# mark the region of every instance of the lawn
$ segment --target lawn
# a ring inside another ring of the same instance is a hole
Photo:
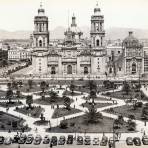
[[[124,106],[116,107],[114,108],[110,110],[111,109],[103,110],[106,112],[113,114],[119,115],[123,115],[124,117],[128,117],[130,115],[134,115],[137,120],[142,120],[141,117],[142,111],[142,107],[140,108],[136,108],[138,109],[134,110],[132,105],[122,105]]]
[[[99,101],[111,101],[105,97],[95,97],[94,100]],[[83,97],[84,100],[90,100],[90,98],[88,97]]]
[[[86,124],[86,122],[84,120],[84,116],[85,115],[74,118],[66,120],[68,123],[68,128],[64,129],[61,129],[58,125],[58,127],[49,128],[46,130],[47,132],[56,133],[75,133],[73,132],[82,133],[109,133],[113,132],[113,124],[114,120],[110,118],[104,117],[102,118],[104,119],[100,119],[100,122],[93,124]],[[123,127],[120,127],[122,128],[118,130],[119,132],[126,133],[130,132],[132,131],[128,131],[126,125],[128,124],[124,123]]]
[[[72,92],[67,90],[68,91],[65,91],[64,90],[63,95],[68,96],[78,96],[83,94],[84,93],[81,94],[80,92],[76,92],[74,91],[72,95]]]
[[[0,131],[10,131],[8,130],[14,131],[21,130],[23,127],[25,131],[29,131],[31,129],[27,127],[24,127],[23,125],[24,121],[23,119],[7,113],[5,113],[1,111],[0,112]]]
[[[2,98],[6,96],[6,91],[0,90],[0,99],[2,96]]]
[[[41,121],[43,120],[38,120],[34,122],[35,125],[42,126],[40,125],[44,126],[47,126],[49,122],[46,120]]]
[[[23,114],[30,116],[34,118],[39,118],[44,109],[39,106],[35,106],[30,109],[27,108],[29,107],[24,106],[22,107],[18,108],[20,107],[16,107],[15,111],[16,111]]]
[[[101,95],[104,95],[110,97],[112,97],[120,99],[131,99],[131,97],[134,98],[136,97],[135,96],[138,96],[142,94],[142,97],[137,97],[136,98],[140,100],[140,99],[143,100],[148,100],[148,97],[145,96],[143,92],[134,92],[130,91],[128,95],[124,92],[122,91],[118,91],[114,92],[108,92]]]
[[[51,97],[45,97],[45,99],[40,98],[35,100],[34,99],[34,103],[42,105],[53,105],[51,104],[56,105],[63,105],[64,101],[63,97],[58,97],[53,101],[49,98]],[[71,104],[73,102],[72,98],[71,100]]]
[[[0,106],[5,108],[9,107],[13,107],[22,105],[24,104],[20,101],[21,102],[15,101],[10,101],[12,102],[6,101],[2,101],[1,103],[0,101]]]
[[[72,110],[68,110],[65,108],[61,108],[57,109],[57,107],[54,111],[54,112],[52,116],[52,118],[57,118],[62,117],[73,114],[77,113],[82,112],[81,110],[73,108],[70,109]]]
[[[95,108],[100,108],[112,105],[112,103],[95,103]],[[91,105],[91,103],[85,103],[81,106],[85,105],[83,106],[89,108]]]

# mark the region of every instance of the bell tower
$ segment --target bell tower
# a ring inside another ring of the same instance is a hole
[[[98,3],[97,3],[95,8],[94,9],[94,13],[91,17],[91,29],[90,33],[91,39],[91,47],[95,48],[100,47],[104,47],[104,39],[105,35],[104,26],[104,17],[101,13],[101,9],[98,7]]]
[[[42,49],[46,50],[48,48],[49,42],[49,38],[48,23],[48,18],[49,17],[45,16],[45,11],[42,7],[42,3],[41,2],[40,7],[38,10],[38,15],[34,17],[34,25],[33,40],[33,47],[37,49],[35,50],[44,50]]]

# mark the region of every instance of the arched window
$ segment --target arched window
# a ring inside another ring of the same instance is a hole
[[[96,46],[99,46],[99,40],[96,40]]]
[[[69,65],[67,67],[67,74],[72,74],[72,67],[73,66]]]
[[[56,74],[56,70],[55,67],[51,67],[51,74]]]
[[[84,67],[84,74],[88,74],[88,67]]]
[[[109,71],[109,73],[112,73],[112,68],[110,66]]]
[[[42,40],[40,40],[39,43],[39,47],[42,47]]]
[[[132,74],[135,74],[137,70],[136,69],[136,63],[133,63],[132,66]]]

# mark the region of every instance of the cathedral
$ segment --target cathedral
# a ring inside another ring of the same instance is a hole
[[[91,17],[91,31],[90,29],[91,43],[89,45],[82,40],[82,36],[83,34],[77,26],[76,22],[76,18],[73,14],[72,20],[72,24],[67,29],[64,34],[65,38],[62,44],[59,44],[55,46],[49,46],[49,41],[48,18],[45,14],[45,11],[41,6],[38,10],[38,15],[34,17],[34,21],[33,44],[32,61],[33,69],[33,73],[37,75],[41,75],[62,76],[70,77],[73,75],[74,77],[79,76],[83,76],[81,77],[87,76],[94,75],[92,76],[104,75],[106,67],[105,68],[106,63],[106,59],[105,57],[106,53],[104,41],[105,36],[104,25],[104,17],[101,13],[101,11],[97,4],[95,9],[94,7],[94,13]]]
[[[111,55],[108,55],[107,50],[105,43],[104,17],[102,14],[100,9],[97,4],[91,17],[90,26],[91,26],[90,33],[90,43],[84,41],[82,37],[83,33],[78,27],[76,22],[76,18],[73,14],[71,24],[64,33],[65,37],[62,43],[59,43],[55,45],[50,46],[50,36],[48,22],[48,18],[45,14],[45,10],[41,6],[38,10],[38,15],[34,17],[34,29],[32,39],[32,46],[33,48],[32,57],[33,75],[45,76],[54,77],[74,78],[87,77],[95,77],[95,78],[103,76],[122,76],[129,75],[136,76],[140,74],[143,74],[144,70],[144,54],[143,47],[139,40],[134,37],[132,32],[129,32],[129,36],[123,40],[121,53],[117,57],[114,52],[115,51],[111,51]]]

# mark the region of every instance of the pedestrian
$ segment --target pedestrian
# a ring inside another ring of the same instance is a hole
[[[53,145],[51,141],[50,146],[50,148],[52,148]]]
[[[74,107],[75,109],[75,104]]]
[[[84,109],[84,104],[82,102],[82,106]]]
[[[76,96],[76,100],[77,102],[77,98]]]

